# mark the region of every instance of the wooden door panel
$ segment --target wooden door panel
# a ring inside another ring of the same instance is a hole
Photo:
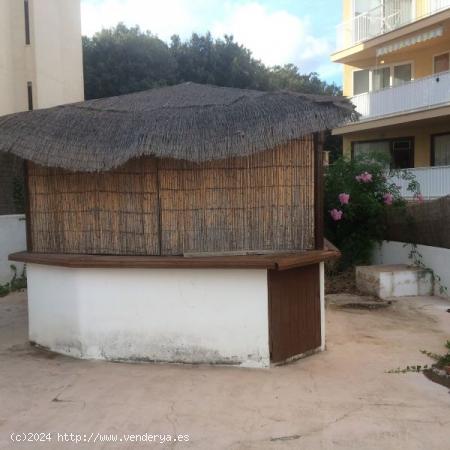
[[[317,264],[309,266],[282,271],[272,270],[268,272],[269,294],[269,310],[270,316],[269,320],[270,334],[271,361],[276,363],[318,348],[321,344],[320,282],[320,266]]]

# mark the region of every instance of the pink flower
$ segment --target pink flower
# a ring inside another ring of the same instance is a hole
[[[330,214],[332,218],[334,221],[338,221],[342,219],[343,215],[343,212],[341,210],[333,209],[330,212]]]
[[[424,201],[424,197],[423,194],[419,193],[415,195],[415,199],[420,203],[422,203]]]
[[[383,197],[384,203],[387,205],[392,205],[394,197],[393,196],[391,193],[385,193]]]
[[[341,205],[348,204],[350,199],[350,195],[346,193],[340,193],[338,197],[341,204]]]
[[[372,178],[372,174],[371,174],[366,171],[355,177],[356,180],[360,182],[367,183],[371,182],[373,177]]]

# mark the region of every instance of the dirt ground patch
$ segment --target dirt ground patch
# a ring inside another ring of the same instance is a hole
[[[447,388],[431,382],[421,373],[387,374],[387,370],[412,364],[429,364],[431,360],[419,350],[441,353],[450,333],[449,302],[433,297],[403,298],[387,308],[372,310],[331,308],[327,310],[327,351],[288,365],[264,370],[223,367],[153,364],[123,364],[78,360],[46,353],[31,347],[27,341],[27,314],[25,292],[0,298],[0,448],[23,449],[48,448],[147,448],[150,444],[100,443],[62,444],[55,441],[38,444],[12,444],[11,433],[43,432],[66,433],[122,435],[128,433],[160,433],[189,435],[189,441],[152,446],[165,448],[255,450],[275,449],[410,450],[430,450],[447,448],[450,423],[450,396]]]
[[[359,295],[362,293],[356,288],[355,269],[351,268],[339,273],[334,272],[327,274],[325,281],[325,290],[326,294],[350,294]]]

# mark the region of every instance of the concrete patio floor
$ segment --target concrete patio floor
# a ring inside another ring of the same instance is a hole
[[[425,297],[400,299],[388,308],[376,310],[341,310],[329,308],[327,312],[327,351],[286,366],[263,370],[222,367],[143,364],[123,364],[75,360],[37,350],[27,343],[25,293],[16,293],[0,299],[0,448],[129,448],[168,447],[202,449],[359,449],[449,449],[450,435],[450,395],[447,389],[428,380],[421,374],[386,374],[387,370],[413,364],[430,364],[430,359],[420,353],[421,348],[442,354],[444,341],[450,338],[450,303],[437,298]],[[11,432],[40,432],[93,434],[189,434],[189,441],[169,444],[129,443],[64,444],[56,442],[54,434],[51,443],[11,443]]]

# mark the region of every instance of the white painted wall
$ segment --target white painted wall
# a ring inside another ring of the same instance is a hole
[[[406,264],[379,264],[381,265],[359,266],[356,267],[356,286],[360,291],[383,299],[387,299],[396,297],[419,296],[426,296],[433,295],[433,277],[431,273],[423,269]]]
[[[0,284],[4,284],[12,280],[13,274],[11,268],[11,264],[17,267],[18,275],[22,275],[23,265],[24,264],[8,261],[8,255],[11,253],[26,250],[26,230],[25,219],[23,215],[0,215]]]
[[[34,58],[35,72],[34,72],[36,87],[34,94],[37,108],[45,108],[55,106],[60,104],[76,102],[84,100],[83,64],[82,57],[81,23],[80,0],[35,0],[31,1],[32,47],[34,41]]]
[[[268,304],[267,274],[265,270],[205,269],[71,269],[28,264],[29,337],[31,341],[57,352],[83,358],[118,360],[176,361],[190,363],[220,363],[256,367],[265,367],[269,366]]]
[[[450,294],[450,249],[441,248],[421,245],[418,245],[418,250],[423,257],[423,263],[441,277],[443,285],[447,287]],[[410,244],[405,247],[405,243],[392,241],[383,241],[382,245],[374,251],[373,264],[411,264],[411,260],[407,258],[411,248]],[[439,295],[439,287],[435,285],[435,295]]]

